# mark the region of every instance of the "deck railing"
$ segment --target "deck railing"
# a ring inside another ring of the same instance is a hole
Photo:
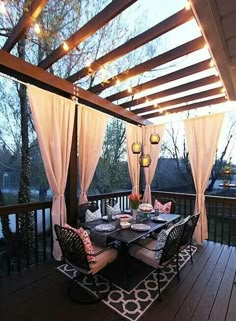
[[[39,203],[20,204],[9,206],[4,206],[0,207],[0,274],[7,274],[27,268],[50,259],[52,254],[52,229],[51,212],[52,202],[41,202]],[[236,246],[236,199],[223,197],[211,196],[206,195],[206,203],[208,220],[209,240],[229,245]],[[162,202],[173,199],[176,204],[176,213],[180,214],[184,217],[193,213],[195,204],[195,194],[185,194],[154,191],[151,194]],[[129,208],[129,203],[128,196],[131,191],[96,195],[92,195],[88,197],[89,201],[95,201],[100,207],[105,201],[114,200],[119,203],[121,210]],[[26,227],[28,223],[27,232],[23,233],[23,226]],[[8,220],[10,220],[10,229],[8,229]],[[26,219],[30,217],[30,220]]]
[[[41,202],[39,203],[20,204],[9,206],[4,206],[0,207],[0,274],[10,274],[16,271],[20,272],[20,271],[33,265],[36,265],[47,260],[51,257],[53,241],[52,238],[52,229],[51,212],[52,202]]]

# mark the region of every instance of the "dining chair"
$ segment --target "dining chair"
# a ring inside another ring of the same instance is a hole
[[[101,291],[96,283],[95,275],[109,264],[113,262],[117,257],[118,251],[112,247],[102,248],[94,245],[94,250],[95,254],[88,253],[95,256],[95,263],[88,262],[88,254],[85,250],[84,243],[80,237],[74,229],[69,228],[60,226],[55,223],[54,227],[57,238],[61,249],[64,262],[68,264],[70,268],[74,269],[76,271],[71,283],[68,288],[68,295],[71,300],[81,304],[85,304],[94,303],[99,301],[106,297],[110,291],[110,281],[105,292],[104,288],[102,291]],[[72,293],[78,287],[86,290],[90,293],[89,300],[90,301],[86,301],[81,298],[75,297]],[[80,277],[85,277],[86,285],[88,281],[92,281],[91,282],[95,291],[92,291],[83,284],[78,281],[82,278]]]
[[[166,240],[160,248],[158,245],[159,240],[147,239],[135,244],[129,248],[129,254],[133,257],[154,268],[157,270],[158,290],[159,294],[159,298],[161,298],[161,288],[160,273],[163,268],[173,260],[176,259],[176,269],[178,280],[179,278],[179,251],[181,240],[186,225],[186,222],[178,223],[172,226],[167,233]],[[155,253],[159,252],[157,258]]]
[[[181,251],[188,246],[190,247],[190,251],[191,263],[193,263],[192,254],[192,241],[194,232],[198,221],[200,216],[200,212],[197,212],[199,213],[190,216],[186,221],[186,226],[183,233],[180,244],[180,251]]]

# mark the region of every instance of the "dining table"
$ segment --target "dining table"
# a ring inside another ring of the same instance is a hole
[[[103,246],[107,246],[110,244],[115,244],[119,250],[119,256],[123,263],[122,264],[124,270],[123,273],[125,280],[125,288],[129,289],[129,281],[130,277],[129,272],[129,263],[131,258],[129,256],[129,247],[136,242],[142,239],[152,236],[156,233],[172,224],[176,222],[180,219],[181,215],[175,214],[160,214],[156,217],[154,214],[150,214],[141,222],[137,222],[131,219],[130,228],[122,229],[120,225],[120,219],[118,219],[114,216],[112,222],[107,222],[107,217],[104,219],[100,219],[90,222],[85,223],[84,226],[89,231],[91,239],[93,242]],[[110,229],[106,230],[106,226],[110,227]]]

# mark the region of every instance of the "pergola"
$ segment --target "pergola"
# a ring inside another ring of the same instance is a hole
[[[0,58],[0,71],[47,89],[68,96],[77,96],[79,101],[95,108],[101,109],[120,118],[139,124],[144,125],[149,118],[161,116],[159,109],[168,106],[168,113],[175,113],[183,111],[221,103],[227,99],[236,100],[236,50],[235,29],[230,27],[235,15],[236,3],[232,0],[226,2],[222,0],[214,1],[190,1],[191,8],[189,10],[183,9],[99,58],[90,65],[79,70],[66,79],[62,79],[50,73],[50,67],[66,55],[68,55],[79,45],[135,2],[135,0],[126,1],[114,0],[99,13],[73,34],[66,40],[67,50],[64,49],[62,44],[48,55],[36,66],[23,61],[10,53],[18,41],[25,35],[32,24],[44,9],[48,1],[42,0],[34,0],[29,8],[18,21],[2,48]],[[87,75],[89,67],[94,73],[100,68],[110,63],[187,22],[195,18],[202,32],[201,36],[139,64],[112,77],[105,82],[100,83],[87,90],[73,84]],[[209,59],[202,61],[135,86],[127,90],[123,90],[103,99],[100,94],[104,90],[115,85],[117,81],[122,82],[179,58],[194,52],[204,47],[207,44],[213,60]],[[120,99],[131,96],[131,92],[152,89],[163,84],[167,85],[172,81],[186,77],[211,68],[213,62],[220,74],[205,77],[192,81],[186,82],[164,90],[155,92],[150,95],[130,100],[121,104],[115,103]],[[186,94],[180,98],[172,99],[164,98],[171,95],[185,92],[200,87],[198,92],[194,94]],[[218,83],[221,79],[221,86],[206,90],[204,86]],[[164,101],[157,105],[151,102],[160,98]],[[144,107],[138,107],[148,99],[150,103]],[[133,113],[129,110],[134,107]]]
[[[212,106],[236,99],[236,31],[231,26],[236,14],[236,4],[234,0],[206,0],[191,0],[189,9],[183,9],[140,34],[100,57],[88,67],[84,67],[68,77],[67,79],[63,79],[50,73],[50,67],[65,56],[70,54],[74,49],[138,0],[114,0],[57,48],[48,54],[37,66],[29,63],[11,54],[12,49],[25,34],[47,4],[48,0],[33,0],[28,10],[23,13],[0,51],[0,71],[21,80],[66,97],[76,97],[79,102],[117,117],[138,125],[147,125],[152,118],[162,116],[161,108],[168,107],[168,114],[177,113],[211,105]],[[88,68],[94,73],[100,68],[128,54],[153,40],[158,38],[191,20],[195,18],[201,30],[201,36],[136,65],[128,70],[124,70],[103,82],[96,84],[87,91],[74,83],[88,75]],[[101,96],[104,90],[114,86],[119,82],[123,82],[170,62],[202,49],[204,45],[208,47],[211,58],[198,62],[156,78],[115,93],[104,98]],[[69,182],[69,206],[71,213],[75,213],[77,184],[75,175],[76,163],[76,134],[72,146],[70,168],[68,176]],[[217,74],[203,77],[196,80],[186,81],[171,87],[169,83],[207,70],[213,67],[217,69]],[[153,93],[134,99],[128,98],[136,91],[144,91],[152,88]],[[169,88],[161,91],[154,91],[158,85],[165,85]],[[175,94],[181,94],[179,98],[168,98]],[[217,85],[213,88],[206,90],[207,85]],[[122,98],[127,98],[126,102],[118,103]],[[195,89],[199,91],[190,94],[187,92]],[[162,99],[161,103],[155,104],[156,99]],[[141,105],[147,103],[144,107]]]

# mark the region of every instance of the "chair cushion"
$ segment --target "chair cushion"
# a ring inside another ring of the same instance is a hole
[[[86,211],[85,216],[85,221],[86,223],[89,222],[99,219],[101,219],[101,212],[99,207],[95,212],[91,212],[88,208]]]
[[[113,207],[108,204],[107,205],[107,215],[113,215],[111,216],[116,215],[121,213],[121,211],[118,203],[116,203]]]
[[[88,262],[91,263],[95,263],[96,261],[96,257],[93,255],[94,253],[93,245],[92,244],[89,236],[87,232],[81,227],[77,229],[74,228],[67,224],[66,223],[64,227],[69,228],[75,231],[81,239],[84,245],[85,252],[88,254],[87,257]]]
[[[101,253],[96,256],[96,261],[95,263],[91,263],[89,264],[90,268],[90,273],[95,274],[105,267],[107,264],[111,263],[117,258],[118,252],[116,249],[112,248],[105,249],[94,244],[93,245],[95,254],[101,251],[102,251]]]
[[[168,202],[164,204],[160,203],[157,199],[155,199],[154,204],[154,209],[157,210],[162,213],[169,214],[171,209],[171,201]]]
[[[156,259],[154,255],[156,252],[148,250],[141,245],[151,249],[155,249],[156,243],[156,242],[157,241],[148,239],[141,242],[139,242],[141,246],[137,245],[135,245],[131,246],[129,250],[129,254],[133,257],[143,262],[148,265],[153,266],[151,267],[158,268],[159,266],[159,260]]]

